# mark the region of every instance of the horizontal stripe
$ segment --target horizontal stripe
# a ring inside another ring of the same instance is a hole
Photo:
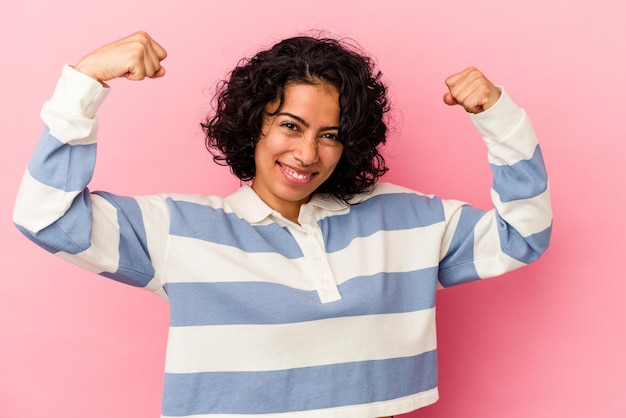
[[[309,276],[312,271],[310,260],[300,259],[288,260],[279,254],[269,253],[247,253],[235,247],[220,245],[179,236],[171,236],[167,264],[163,269],[163,276],[171,283],[192,282],[213,282],[217,281],[236,282],[260,281],[283,284],[301,290],[318,290],[318,283]],[[320,256],[327,258],[337,285],[355,277],[374,275],[382,271],[402,272],[426,269],[438,266],[441,248],[431,243],[441,241],[443,223],[426,227],[405,231],[382,231],[372,236],[353,240],[348,247],[341,251],[329,254],[320,249]],[[276,274],[276,266],[280,266],[280,274]],[[349,263],[345,260],[356,260]]]
[[[494,177],[492,188],[497,192],[502,202],[509,202],[521,199],[529,199],[545,192],[547,185],[547,177],[542,154],[538,145],[532,158],[528,160],[523,160],[511,165],[491,165]]]
[[[277,370],[315,366],[326,364],[411,356],[432,350],[436,347],[435,322],[435,309],[427,309],[422,311],[376,315],[349,316],[286,324],[201,326],[195,327],[170,327],[166,371],[170,373],[182,373],[228,371],[254,371]]]
[[[423,270],[403,273],[380,273],[373,276],[358,277],[348,281],[338,287],[343,299],[330,304],[320,304],[316,291],[304,291],[277,284],[256,282],[188,283],[169,283],[164,286],[171,299],[171,326],[215,325],[224,324],[277,324],[308,321],[325,318],[412,311],[433,308],[435,295],[437,268]]]
[[[33,178],[46,185],[65,191],[78,191],[83,189],[91,179],[96,157],[96,144],[82,145],[72,145],[64,144],[49,133],[46,128],[38,142],[29,162],[28,169]]]
[[[429,226],[409,230],[387,231],[381,231],[371,236],[352,240],[349,245],[342,250],[327,254],[328,259],[338,284],[356,277],[374,275],[382,271],[401,272],[408,272],[438,267],[440,257],[438,245],[433,245],[434,242],[440,242],[443,228],[441,223]]]
[[[291,411],[287,414],[289,418],[334,418],[339,416],[365,418],[380,417],[386,417],[413,411],[432,404],[436,402],[439,398],[438,387],[434,388],[414,394],[403,397],[383,401],[353,405],[348,405],[339,407],[300,411]],[[201,414],[187,415],[188,418],[250,418],[251,414],[231,414],[211,413],[209,414]],[[263,418],[285,418],[285,413],[278,413],[276,414],[263,414]],[[160,418],[172,418],[162,414]]]
[[[220,414],[263,414],[311,410],[369,403],[402,397],[430,390],[437,386],[436,350],[416,356],[384,360],[354,362],[296,369],[262,372],[220,372],[185,374],[166,373],[164,383],[163,416],[180,416],[211,413]]]
[[[289,259],[301,257],[302,254],[293,238],[286,228],[282,228],[276,224],[254,226],[232,213],[227,213],[222,209],[189,202],[177,201],[170,199],[168,201],[171,207],[171,217],[170,234],[198,239],[214,243],[238,248],[246,252],[267,252],[278,253]]]
[[[196,282],[221,282],[262,281],[283,284],[296,288],[306,290],[315,290],[315,283],[304,279],[305,265],[302,259],[289,260],[280,254],[272,253],[247,253],[237,248],[178,236],[169,236],[169,242],[167,263],[163,269],[163,274],[167,283]],[[280,275],[277,275],[277,266],[280,266]]]
[[[428,226],[444,220],[442,205],[440,199],[423,196],[413,193],[395,193],[374,196],[362,202],[351,206],[348,214],[329,217],[320,220],[319,224],[325,239],[326,250],[331,253],[346,248],[353,239],[370,236],[379,231],[389,231],[410,229]]]

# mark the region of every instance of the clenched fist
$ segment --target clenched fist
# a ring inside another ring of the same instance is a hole
[[[472,66],[462,71],[447,78],[445,81],[449,91],[444,94],[444,102],[449,105],[461,105],[468,113],[479,113],[486,110],[495,104],[500,97],[501,91],[493,84],[477,69]]]
[[[166,58],[167,52],[145,32],[138,32],[131,35],[101,47],[82,58],[73,68],[101,82],[120,77],[124,77],[130,80],[141,80],[145,78],[156,78],[161,77],[165,74],[165,70],[161,65],[161,61]]]

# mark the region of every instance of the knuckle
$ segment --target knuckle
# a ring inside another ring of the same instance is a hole
[[[137,32],[131,36],[129,40],[133,47],[139,49],[144,49],[148,46],[150,39],[150,38],[146,32]]]
[[[141,30],[136,32],[131,36],[134,36],[136,38],[143,39],[147,39],[149,38],[149,34],[148,36],[147,32]]]

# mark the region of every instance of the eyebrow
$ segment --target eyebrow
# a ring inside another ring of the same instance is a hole
[[[278,116],[286,116],[294,119],[303,125],[307,128],[309,127],[309,122],[308,124],[305,120],[298,116],[288,112],[281,112],[275,115]],[[320,131],[337,130],[339,130],[339,126],[330,126],[328,127],[324,127],[320,129]]]

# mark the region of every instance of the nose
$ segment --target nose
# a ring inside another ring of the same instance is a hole
[[[302,166],[305,167],[318,162],[319,159],[317,138],[313,135],[304,135],[301,139],[296,145],[293,152],[294,158],[299,161]]]

